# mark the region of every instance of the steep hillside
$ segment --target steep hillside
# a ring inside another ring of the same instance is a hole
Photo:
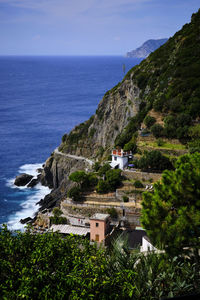
[[[154,51],[162,45],[168,40],[166,39],[159,39],[157,40],[151,39],[142,44],[142,46],[141,46],[136,49],[129,52],[127,52],[126,57],[144,58],[146,58],[150,53]]]
[[[155,116],[154,121],[152,126],[147,126],[146,130],[153,133],[156,138],[160,137],[168,139],[178,139],[184,144],[200,150],[200,125],[198,124],[200,117],[200,10],[192,16],[191,23],[187,24],[162,46],[150,55],[138,65],[128,72],[123,80],[116,86],[105,94],[98,107],[95,114],[87,121],[75,127],[70,133],[63,136],[59,150],[63,153],[68,153],[96,159],[106,159],[113,147],[118,146],[131,149],[137,141],[137,134],[139,129],[143,126],[146,116]],[[77,163],[76,159],[63,162],[63,157],[54,152],[46,163],[42,178],[43,183],[47,184],[55,189],[59,189],[62,185],[62,195],[67,194],[62,181],[67,182],[67,178],[72,169]]]
[[[168,138],[189,139],[188,130],[194,120],[198,121],[200,114],[200,15],[200,11],[192,16],[191,23],[186,25],[163,45],[146,59],[129,71],[122,82],[106,93],[99,105],[95,115],[85,122],[76,127],[71,131],[69,135],[64,134],[60,150],[67,153],[68,152],[89,157],[101,156],[104,151],[111,148],[116,144],[122,147],[131,140],[132,136],[140,127],[143,120],[148,113],[153,109],[161,114],[163,118],[164,129],[161,135]]]

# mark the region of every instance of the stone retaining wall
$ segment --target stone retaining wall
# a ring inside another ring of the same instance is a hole
[[[123,170],[123,175],[124,175],[129,179],[131,179],[143,181],[148,181],[152,180],[154,182],[160,180],[162,175],[161,173],[157,173],[143,172],[137,171],[125,170],[124,172]]]

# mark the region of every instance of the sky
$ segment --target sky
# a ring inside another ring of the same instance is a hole
[[[125,53],[138,47],[149,39],[169,38],[186,23],[190,22],[191,15],[199,10],[200,4],[199,0],[0,0],[0,55],[125,55]]]

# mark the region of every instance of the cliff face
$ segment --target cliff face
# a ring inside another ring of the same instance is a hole
[[[106,159],[113,147],[117,145],[123,147],[131,141],[140,127],[145,117],[153,109],[162,115],[166,116],[170,116],[166,121],[168,132],[165,129],[165,134],[172,134],[174,138],[183,137],[187,139],[188,126],[191,126],[191,120],[198,121],[200,117],[200,90],[199,86],[200,78],[200,9],[197,14],[193,14],[191,23],[186,25],[162,46],[150,55],[138,65],[128,72],[122,82],[106,93],[100,103],[95,114],[87,121],[75,127],[70,133],[63,136],[59,151],[65,153],[96,159]],[[42,183],[49,186],[54,189],[54,199],[60,199],[65,197],[69,186],[68,175],[75,170],[88,168],[88,165],[83,161],[66,157],[54,152],[50,158],[46,161],[41,179]],[[187,124],[183,124],[186,119],[189,120]]]
[[[139,110],[141,99],[139,98],[140,90],[136,84],[131,80],[127,79],[107,93],[103,98],[99,104],[96,114],[87,121],[77,126],[71,131],[69,135],[64,135],[63,140],[58,150],[64,154],[69,153],[73,155],[88,157],[94,159],[101,158],[104,152],[104,157],[109,154],[114,145],[115,139],[128,123],[130,118],[136,115]],[[41,210],[45,208],[50,208],[58,204],[60,200],[64,199],[67,195],[67,190],[71,187],[68,178],[69,174],[77,170],[91,168],[91,166],[85,161],[67,157],[54,152],[47,160],[44,166],[41,178],[41,183],[48,186],[53,189],[52,193],[50,195],[46,196],[44,200],[40,202]]]
[[[150,53],[154,51],[162,45],[167,42],[167,39],[159,39],[157,40],[151,39],[142,44],[142,46],[141,46],[136,49],[129,52],[127,52],[126,57],[144,58],[146,58]]]
[[[140,94],[140,90],[137,85],[132,80],[128,79],[115,87],[111,90],[107,92],[99,104],[96,114],[87,121],[75,127],[70,134],[63,137],[63,142],[59,148],[59,150],[65,153],[69,153],[95,158],[101,155],[106,148],[107,151],[113,147],[116,137],[124,128],[127,125],[130,118],[137,114],[141,100],[139,96]]]

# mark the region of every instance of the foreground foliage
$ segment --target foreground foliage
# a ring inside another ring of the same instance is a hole
[[[128,250],[127,243],[118,239],[109,254],[104,249],[95,247],[97,245],[90,245],[88,241],[76,236],[68,236],[62,239],[58,234],[52,233],[47,233],[40,235],[33,235],[28,231],[24,233],[19,232],[15,233],[10,232],[6,227],[0,230],[0,299],[7,299],[110,299],[158,299],[162,296],[178,295],[198,291],[200,285],[199,262],[195,262],[191,259],[188,260],[178,257],[171,259],[163,255],[157,255],[153,254],[146,256],[132,253]]]
[[[197,252],[200,247],[200,154],[198,153],[182,155],[175,164],[175,171],[170,171],[166,170],[163,174],[161,182],[154,184],[154,193],[144,193],[142,216],[142,223],[154,245],[164,249],[170,253],[179,253],[184,251],[184,246]]]

